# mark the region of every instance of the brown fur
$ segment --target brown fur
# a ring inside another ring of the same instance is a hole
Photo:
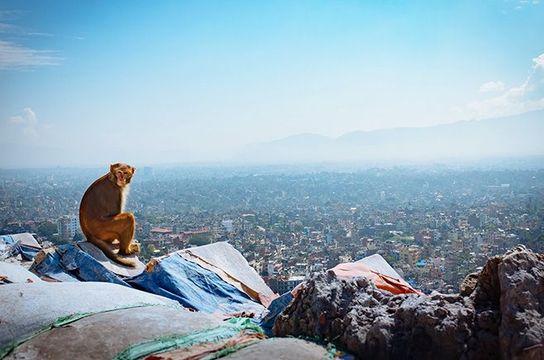
[[[79,212],[81,228],[88,241],[100,248],[107,257],[120,264],[135,267],[135,262],[121,257],[118,255],[130,255],[140,251],[139,244],[132,242],[135,229],[135,219],[133,213],[122,212],[128,186],[136,169],[126,164],[117,163],[110,166],[110,172],[95,181],[86,191],[81,201]],[[114,253],[108,243],[112,243],[115,239],[119,241],[119,254]]]

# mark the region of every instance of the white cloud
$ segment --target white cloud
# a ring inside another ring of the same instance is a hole
[[[515,1],[507,0],[504,2],[509,3],[513,3],[514,6],[515,4],[515,8],[519,10],[529,6],[534,5],[538,5],[540,4],[540,0],[519,0]]]
[[[42,66],[59,65],[63,60],[56,51],[48,50],[40,50],[28,47],[18,42],[9,41],[0,38],[0,70],[13,69],[29,68]],[[13,24],[13,21],[20,17],[21,12],[16,10],[0,10],[0,35],[5,34],[16,34],[19,38],[36,37],[52,37],[53,35],[49,33],[30,30]]]
[[[498,117],[521,114],[532,111],[544,109],[544,53],[533,59],[533,64],[529,74],[525,81],[520,85],[504,90],[504,84],[500,83],[503,87],[501,94],[476,100],[457,110],[460,116],[465,119],[480,119]],[[498,88],[497,84],[489,85],[491,83],[485,83],[480,88],[480,92],[489,96],[492,91],[484,91],[493,88]]]
[[[530,9],[541,5],[541,0],[503,0],[503,4],[504,8],[501,11],[502,14],[506,15],[508,14],[510,9],[514,9],[516,11],[522,11],[526,9]]]
[[[13,124],[33,125],[37,125],[38,120],[36,117],[36,113],[30,108],[24,108],[23,110],[23,114],[21,115],[12,116],[9,121]]]
[[[8,120],[9,123],[15,126],[20,127],[24,135],[32,138],[36,138],[40,137],[40,130],[44,127],[39,122],[35,112],[30,108],[24,108],[22,114],[10,117]]]
[[[63,59],[55,54],[56,52],[48,50],[38,50],[29,48],[7,41],[0,40],[0,69],[12,69],[53,65],[59,65]]]
[[[28,32],[24,35],[33,36],[49,37],[53,37],[54,35],[49,33],[41,32]]]
[[[503,82],[499,81],[491,81],[485,83],[481,85],[479,91],[480,93],[497,92],[504,90],[505,85]]]
[[[544,53],[533,59],[533,68],[544,67]]]
[[[17,33],[21,32],[21,28],[18,26],[13,24],[14,21],[19,18],[22,12],[17,10],[0,10],[0,33]]]

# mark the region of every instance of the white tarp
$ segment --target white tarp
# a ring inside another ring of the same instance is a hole
[[[28,233],[21,233],[19,234],[14,234],[0,235],[0,259],[4,259],[16,256],[20,254],[20,245],[24,246],[27,248],[35,249],[37,250],[41,249],[41,245],[37,241],[32,234]],[[18,261],[22,261],[21,260],[20,256]]]
[[[403,279],[389,264],[382,256],[378,254],[373,255],[369,256],[357,261],[362,263],[369,267],[372,270],[397,279]]]
[[[10,283],[28,283],[41,282],[42,280],[34,274],[22,266],[16,263],[12,263],[3,261],[0,261],[0,279],[5,282]]]
[[[17,242],[18,242],[23,245],[30,246],[32,247],[41,249],[41,246],[37,241],[32,234],[28,233],[22,233],[18,234],[12,234],[8,235],[10,236]]]
[[[249,264],[242,254],[231,245],[226,242],[219,242],[208,245],[180,250],[181,253],[189,254],[191,256],[183,256],[191,261],[193,256],[204,262],[203,266],[213,271],[213,267],[219,269],[218,275],[222,277],[225,281],[230,282],[229,279],[224,277],[221,272],[241,283],[251,291],[258,294],[264,299],[272,299],[276,296],[255,270]],[[247,294],[253,297],[253,294]],[[206,264],[212,266],[205,266]]]

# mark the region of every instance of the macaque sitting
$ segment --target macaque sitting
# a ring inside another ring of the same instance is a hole
[[[100,248],[107,257],[118,263],[126,266],[135,267],[135,262],[130,259],[123,258],[118,255],[128,255],[140,252],[139,244],[132,242],[135,230],[135,219],[133,213],[123,212],[130,181],[136,169],[126,164],[118,163],[110,165],[110,172],[95,181],[86,191],[81,201],[79,215],[81,228],[88,241]],[[112,243],[115,239],[119,241],[119,251],[115,254],[108,243]]]

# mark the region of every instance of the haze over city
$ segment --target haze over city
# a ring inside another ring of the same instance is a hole
[[[313,158],[297,155],[274,158],[253,150],[269,143],[306,133],[333,139],[354,132],[384,129],[428,127],[462,121],[511,117],[519,134],[540,134],[544,104],[544,5],[540,1],[370,2],[279,1],[191,2],[165,1],[160,3],[52,1],[3,1],[0,5],[0,130],[4,142],[0,168],[67,166],[95,166],[120,160],[139,165],[204,162],[229,163],[366,160],[375,156],[364,143],[354,150],[322,148]],[[463,152],[458,156],[542,155],[543,149],[529,138],[523,153],[504,149]],[[405,152],[414,146],[401,137],[397,144],[381,143],[377,149],[394,147],[416,161],[422,151]],[[454,157],[460,144],[442,144],[452,149],[436,153],[436,157]],[[534,119],[529,126],[516,118],[529,112]],[[379,150],[384,159],[394,157],[387,152]],[[500,145],[502,137],[492,140]],[[434,151],[430,143],[427,154]]]

